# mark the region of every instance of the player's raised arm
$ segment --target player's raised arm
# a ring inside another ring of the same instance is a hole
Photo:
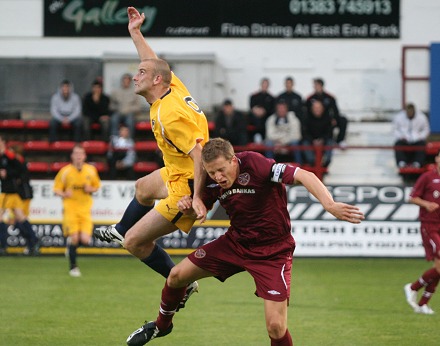
[[[302,169],[300,169],[295,175],[295,180],[300,183],[315,197],[320,201],[326,211],[327,211],[340,220],[351,222],[356,224],[361,222],[364,218],[364,214],[360,211],[358,207],[343,203],[335,202],[329,191],[321,181],[312,173]]]
[[[140,60],[149,59],[153,58],[157,59],[157,55],[155,53],[146,41],[143,35],[140,30],[141,26],[145,19],[145,13],[140,14],[135,7],[128,7],[127,12],[129,21],[128,28],[130,35],[137,50]]]

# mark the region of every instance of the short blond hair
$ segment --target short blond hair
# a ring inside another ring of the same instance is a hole
[[[221,156],[223,156],[226,160],[230,160],[234,157],[235,153],[232,144],[228,141],[224,139],[220,138],[213,138],[208,141],[203,148],[202,153],[202,160],[207,163],[211,162]]]

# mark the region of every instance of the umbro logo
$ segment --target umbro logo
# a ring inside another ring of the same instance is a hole
[[[281,293],[275,290],[269,290],[268,293],[272,295],[280,295]]]

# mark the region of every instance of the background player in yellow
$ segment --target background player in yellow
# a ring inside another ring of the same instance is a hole
[[[75,277],[82,276],[77,263],[77,247],[82,244],[89,245],[93,229],[93,225],[91,211],[93,203],[92,194],[100,188],[101,182],[96,168],[92,165],[86,163],[86,153],[81,144],[76,144],[73,149],[71,155],[71,163],[60,170],[56,175],[53,189],[55,194],[59,196],[63,199],[63,222],[62,226],[64,235],[67,239],[67,249],[70,266],[69,274]]]
[[[193,207],[199,219],[203,222],[206,216],[206,208],[200,198],[200,193],[204,180],[204,174],[201,161],[201,151],[204,144],[209,138],[208,125],[205,116],[183,83],[172,73],[168,64],[158,57],[143,37],[140,28],[146,16],[130,6],[127,11],[129,19],[128,29],[141,60],[137,74],[133,77],[136,93],[144,97],[150,105],[150,120],[153,132],[159,148],[163,154],[165,166],[136,181],[136,197],[131,201],[119,223],[104,229],[95,230],[94,235],[103,241],[118,241],[132,254],[161,275],[167,277],[174,263],[164,250],[155,244],[155,240],[178,229],[189,232],[195,220],[192,216],[184,215],[178,210],[177,203],[184,195],[192,194],[191,186],[193,185]],[[189,288],[182,305],[191,293],[197,289],[197,283],[193,283]],[[156,198],[162,200],[154,206]]]

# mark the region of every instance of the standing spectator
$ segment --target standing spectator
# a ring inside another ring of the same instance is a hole
[[[340,114],[335,97],[330,94],[324,90],[324,82],[322,78],[317,78],[313,80],[314,93],[307,98],[306,104],[307,112],[311,112],[312,105],[315,100],[321,101],[330,117],[331,117],[333,130],[337,128],[338,132],[336,138],[336,142],[341,148],[345,148],[346,144],[345,140],[348,121],[346,117]]]
[[[135,179],[133,167],[136,160],[136,153],[134,147],[135,144],[133,140],[130,135],[129,129],[126,125],[121,125],[119,129],[119,136],[111,136],[109,148],[107,156],[108,156],[109,174],[109,179],[116,179],[116,178],[120,172],[126,179],[133,180]]]
[[[113,112],[111,116],[111,131],[110,135],[118,135],[119,131],[119,127],[121,123],[125,124],[129,129],[132,136],[134,136],[136,116],[137,113],[141,112],[143,107],[142,98],[134,92],[132,80],[132,74],[126,73],[121,76],[121,87],[111,92],[110,103],[110,108]]]
[[[200,247],[173,268],[163,288],[159,314],[156,321],[148,322],[131,334],[126,341],[129,346],[143,345],[156,337],[162,337],[170,333],[173,327],[172,319],[181,300],[185,293],[187,285],[191,280],[214,276],[222,282],[235,274],[246,271],[253,277],[256,288],[255,295],[263,300],[267,332],[272,345],[287,346],[293,345],[287,322],[293,254],[295,247],[295,242],[291,233],[291,222],[287,206],[287,198],[285,185],[302,184],[322,204],[323,208],[338,219],[358,224],[365,218],[358,207],[335,202],[329,192],[319,179],[312,173],[290,165],[278,163],[255,152],[242,152],[235,154],[231,144],[221,138],[214,138],[204,146],[202,154],[203,164],[210,178],[202,199],[209,208],[217,199],[225,209],[230,219],[230,227],[224,235]],[[194,215],[190,196],[184,196],[178,203],[179,210],[186,214]]]
[[[50,121],[49,132],[49,141],[52,142],[58,140],[58,133],[61,125],[71,125],[73,132],[73,139],[76,143],[81,141],[82,123],[82,115],[81,117],[82,107],[81,98],[74,91],[73,84],[67,80],[63,80],[58,91],[52,96],[50,104],[50,112],[52,117]]]
[[[266,122],[266,137],[265,144],[268,146],[274,147],[274,151],[266,151],[266,157],[270,158],[274,158],[276,153],[286,154],[285,146],[299,145],[301,138],[301,122],[294,114],[294,112],[288,110],[288,103],[283,99],[278,99],[276,104],[275,113],[270,116],[269,117]],[[301,156],[301,152],[298,150],[294,150],[291,154],[293,160],[298,164],[302,163]]]
[[[335,145],[332,136],[332,120],[321,101],[317,100],[314,100],[311,105],[310,112],[307,113],[304,124],[303,145],[319,147]],[[306,149],[304,152],[306,163],[311,165],[315,165],[315,150]],[[332,149],[326,149],[323,154],[322,160],[321,164],[326,167],[331,163]]]
[[[275,98],[270,94],[269,90],[270,82],[268,78],[263,78],[260,83],[260,90],[250,96],[250,105],[249,124],[255,128],[252,132],[252,141],[260,143],[265,139],[265,124],[267,119],[274,111]]]
[[[23,155],[23,147],[20,145],[15,145],[10,148],[11,151],[15,153],[17,160],[21,163],[22,167],[19,178],[16,179],[17,192],[22,200],[22,208],[24,216],[24,220],[16,219],[15,226],[19,229],[20,233],[27,242],[27,246],[24,251],[24,255],[38,255],[40,246],[39,241],[29,222],[30,204],[33,197],[33,189],[30,183],[30,176],[25,159]]]
[[[53,190],[56,195],[61,197],[63,201],[63,221],[62,225],[64,235],[67,239],[66,244],[70,267],[69,274],[73,277],[78,277],[82,275],[77,264],[77,249],[81,244],[87,246],[90,242],[93,229],[93,225],[91,212],[93,201],[92,194],[97,191],[100,187],[101,182],[96,168],[92,165],[86,163],[86,153],[81,144],[76,144],[73,149],[71,155],[71,163],[60,170],[55,177]]]
[[[101,129],[101,140],[108,141],[109,137],[110,115],[110,99],[107,95],[103,93],[103,86],[101,80],[95,80],[92,84],[92,90],[86,94],[83,99],[83,111],[84,133],[84,140],[91,140],[92,124],[99,124]]]
[[[417,180],[410,195],[410,202],[420,207],[419,214],[419,219],[421,223],[420,231],[427,261],[433,261],[433,267],[427,270],[415,281],[404,286],[405,293],[408,304],[413,308],[416,313],[427,314],[433,314],[434,312],[428,305],[429,301],[436,290],[440,277],[440,231],[439,227],[440,221],[440,196],[438,192],[439,188],[440,174],[440,152],[435,158],[436,168],[430,171],[423,173]],[[418,291],[424,288],[424,292],[417,303]]]
[[[293,112],[300,121],[304,120],[303,119],[304,109],[304,103],[301,95],[294,91],[294,81],[292,77],[286,77],[285,82],[285,91],[277,96],[277,100],[284,99],[288,105],[289,112]]]
[[[248,141],[247,126],[247,120],[245,116],[242,112],[236,110],[231,100],[227,99],[223,102],[222,109],[218,113],[215,120],[215,135],[222,138],[226,139],[231,142],[232,145],[236,145],[241,146],[246,145]]]
[[[23,175],[23,166],[16,157],[15,153],[6,149],[6,144],[3,138],[0,135],[0,181],[1,185],[0,204],[0,254],[5,254],[7,246],[7,226],[3,220],[3,216],[7,209],[11,210],[15,217],[15,221],[20,232],[27,241],[28,248],[31,253],[36,254],[38,253],[37,242],[38,244],[37,238],[27,218],[23,209],[23,201],[19,194],[19,190],[18,186]]]
[[[413,167],[418,168],[424,165],[425,161],[425,147],[427,138],[430,133],[430,128],[428,120],[425,114],[416,110],[414,104],[408,103],[405,108],[396,115],[393,121],[394,134],[395,138],[395,146],[404,146],[409,148],[418,146],[423,147],[413,151],[395,150],[395,157],[397,166],[400,168],[410,165]]]

